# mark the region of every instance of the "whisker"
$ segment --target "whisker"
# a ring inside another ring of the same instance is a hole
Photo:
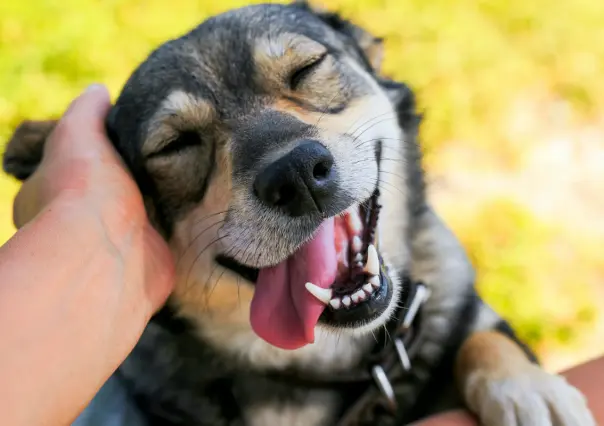
[[[366,144],[373,142],[386,140],[387,141],[395,141],[401,143],[406,143],[408,142],[404,139],[400,138],[382,137],[376,137],[378,138],[367,139],[369,140],[359,139],[358,142],[360,143],[355,143],[355,148],[359,148]],[[387,145],[383,145],[383,148],[388,149],[400,150],[402,148],[400,147],[394,147]]]
[[[406,177],[404,177],[394,172],[384,170],[380,170],[380,173],[382,173],[394,176],[404,181],[406,180]],[[385,181],[384,183],[386,183]]]
[[[353,138],[353,143],[357,143],[355,142],[360,139],[361,136],[374,127],[379,124],[387,121],[393,118],[385,118],[387,119],[380,120],[374,123],[372,123],[372,125],[364,130]]]
[[[228,210],[225,210],[213,213],[205,216],[201,218],[197,219],[193,222],[192,226],[195,226],[201,222],[205,220],[218,215],[227,213],[230,210],[226,209]]]
[[[215,239],[203,248],[200,252],[195,258],[191,265],[187,274],[187,278],[186,280],[187,284],[189,282],[189,278],[193,268],[197,262],[203,254],[209,247],[225,238],[229,236],[229,234],[227,234],[222,236]]]
[[[177,261],[177,268],[180,262],[180,261],[184,259],[187,252],[204,233],[216,225],[224,222],[226,220],[222,219],[212,224],[207,227],[194,238],[191,241],[182,253],[178,262]]]
[[[357,131],[358,131],[364,126],[371,123],[373,121],[388,115],[392,115],[396,114],[396,113],[392,111],[388,111],[374,116],[370,118],[358,126],[354,131],[350,132],[350,130],[345,133],[350,134],[354,135]],[[359,121],[357,120],[352,124],[351,128]]]

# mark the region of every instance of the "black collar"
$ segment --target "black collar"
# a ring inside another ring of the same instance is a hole
[[[415,282],[405,275],[402,284],[403,294],[398,308],[392,318],[380,332],[372,350],[357,369],[348,373],[340,373],[331,375],[294,372],[282,371],[267,372],[266,376],[274,380],[309,388],[337,388],[343,386],[359,385],[364,389],[358,399],[342,414],[338,426],[347,426],[355,424],[362,418],[370,418],[376,408],[394,415],[398,409],[392,383],[399,380],[411,370],[411,360],[418,340],[419,324],[421,320],[421,307],[429,297],[429,290],[422,282]]]

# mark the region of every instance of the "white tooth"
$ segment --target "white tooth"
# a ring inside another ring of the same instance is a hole
[[[358,211],[358,207],[354,206],[352,210],[350,211],[349,212],[348,219],[348,223],[353,233],[360,233],[362,230],[362,224]]]
[[[371,294],[374,290],[373,291],[373,286],[371,284],[367,283],[368,284],[364,284],[362,288],[366,293]]]
[[[331,308],[338,309],[341,307],[341,299],[339,298],[334,298],[330,300],[329,304],[333,307]]]
[[[365,271],[372,275],[379,275],[379,260],[377,252],[373,244],[369,244],[368,248],[367,257],[367,263],[365,267]]]
[[[359,302],[359,297],[357,293],[356,292],[354,293],[350,296],[353,303],[355,303],[355,304]]]
[[[342,303],[345,305],[343,306],[349,307],[351,304],[351,298],[347,295],[342,298]]]
[[[363,258],[361,253],[357,253],[357,254],[354,260],[358,263],[359,262],[363,263],[362,262]]]
[[[353,296],[357,295],[358,300],[362,301],[366,299],[366,295],[364,291],[360,289],[355,293],[354,292]]]
[[[326,305],[329,304],[332,297],[332,288],[325,289],[317,286],[310,282],[307,282],[305,286],[308,291],[315,297],[320,301]]]
[[[358,266],[356,267],[363,268],[363,264],[362,261],[358,261],[356,265]]]
[[[361,251],[362,249],[362,241],[359,236],[355,235],[352,240],[352,246],[353,252],[357,253]]]
[[[371,285],[376,289],[380,287],[381,285],[379,275],[378,277],[377,275],[372,277],[368,280]]]

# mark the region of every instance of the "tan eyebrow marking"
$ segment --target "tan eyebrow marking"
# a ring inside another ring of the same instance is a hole
[[[288,33],[284,33],[274,37],[266,37],[258,39],[255,43],[252,49],[252,55],[258,73],[257,78],[264,86],[277,87],[282,87],[288,75],[296,69],[321,56],[327,52],[327,48],[321,44],[299,34]]]
[[[202,129],[214,120],[216,112],[211,103],[201,98],[195,96],[182,90],[175,90],[164,99],[156,112],[149,121],[146,138],[142,148],[142,152],[145,156],[160,149],[165,143],[175,136],[181,131]]]

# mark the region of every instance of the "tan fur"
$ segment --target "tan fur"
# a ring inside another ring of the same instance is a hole
[[[271,38],[263,38],[256,41],[253,47],[253,58],[257,71],[256,79],[262,86],[275,89],[284,89],[288,76],[293,73],[296,69],[302,67],[325,53],[326,49],[323,45],[299,34],[283,33],[278,36]]]
[[[215,112],[213,108],[209,102],[180,90],[176,90],[169,95],[164,101],[149,123],[146,138],[142,148],[143,155],[147,156],[151,153],[155,152],[171,141],[180,131],[201,131],[213,121]]]
[[[383,40],[375,37],[370,33],[358,26],[354,25],[354,36],[361,49],[369,61],[374,70],[379,72],[382,64],[384,55]],[[302,3],[308,5],[316,14],[330,13],[329,10],[322,7],[313,2],[312,6],[307,0],[300,0],[293,3]]]
[[[371,65],[374,70],[379,71],[382,65],[384,57],[384,48],[383,43],[381,40],[371,37],[371,39],[366,41],[361,47],[366,55]]]
[[[291,100],[287,99],[278,99],[269,107],[276,111],[283,112],[291,115],[308,124],[316,123],[317,120],[316,115],[306,109],[299,104]]]
[[[527,366],[530,362],[518,346],[507,337],[495,331],[483,331],[472,334],[463,345],[458,354],[455,371],[458,380],[463,388],[464,382],[468,375],[477,370],[482,370],[496,380],[505,377],[516,374]]]
[[[469,336],[458,353],[455,369],[456,377],[468,407],[479,416],[483,424],[490,426],[513,426],[520,425],[543,426],[595,426],[595,421],[589,411],[584,396],[561,376],[549,374],[538,366],[529,362],[525,355],[515,343],[500,333],[493,331],[478,331]]]

